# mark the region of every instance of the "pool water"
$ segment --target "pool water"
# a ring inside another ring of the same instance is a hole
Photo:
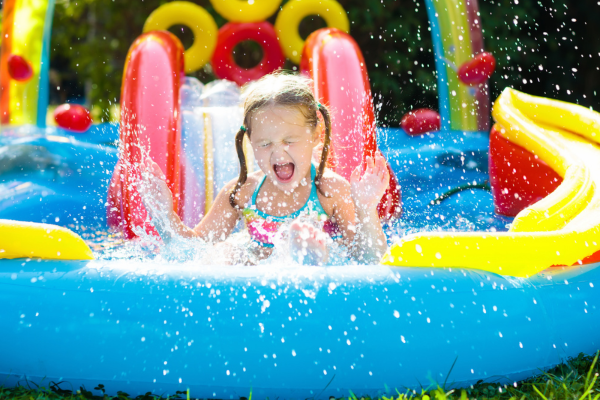
[[[131,242],[124,240],[121,234],[109,231],[106,222],[106,202],[108,186],[118,157],[118,126],[113,124],[94,125],[87,133],[74,135],[58,128],[39,129],[32,127],[5,129],[0,139],[0,218],[47,223],[68,227],[81,235],[99,259],[153,259],[176,262],[193,260],[200,263],[214,263],[219,253],[200,241],[178,242],[167,247],[150,236]],[[378,144],[401,184],[403,213],[399,219],[384,227],[390,243],[408,234],[421,231],[507,231],[513,218],[496,215],[488,181],[488,133],[451,131],[431,133],[415,137],[410,136],[400,129],[382,128],[378,132]],[[249,236],[240,228],[227,242],[242,253],[249,242]],[[341,264],[348,262],[347,254],[343,248],[333,248],[330,263]],[[281,261],[287,252],[283,249],[282,254],[276,254],[270,259]]]

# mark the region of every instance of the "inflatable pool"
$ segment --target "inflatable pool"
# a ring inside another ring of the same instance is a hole
[[[69,389],[104,384],[108,392],[124,391],[133,395],[147,393],[171,393],[189,388],[192,395],[201,398],[236,398],[243,396],[298,398],[340,396],[350,393],[381,394],[387,386],[391,391],[448,383],[447,387],[460,387],[480,380],[512,383],[559,363],[562,358],[598,349],[600,264],[551,269],[526,280],[466,269],[398,268],[379,266],[292,267],[279,265],[251,268],[167,264],[148,261],[46,261],[2,260],[0,298],[5,306],[0,324],[3,334],[1,372],[3,384],[66,382],[60,386]]]
[[[67,382],[75,388],[103,383],[110,393],[121,390],[131,394],[170,393],[189,388],[194,396],[225,398],[246,396],[299,398],[348,394],[348,390],[363,394],[440,384],[460,386],[480,380],[516,381],[554,365],[566,357],[597,350],[596,336],[600,278],[598,263],[549,268],[530,277],[521,278],[457,266],[439,267],[416,262],[414,267],[348,265],[321,267],[300,267],[276,263],[255,267],[198,265],[195,261],[176,263],[139,256],[127,259],[96,251],[97,260],[73,261],[26,258],[0,260],[0,297],[6,306],[0,324],[3,334],[1,373],[7,386],[28,380],[36,382]],[[465,189],[437,203],[439,184],[456,188],[482,181],[487,175],[486,153],[489,138],[481,133],[443,132],[420,137],[402,136],[398,130],[380,130],[380,143],[403,188],[404,215],[391,230],[390,239],[407,229],[428,230],[438,226],[472,233],[451,233],[452,237],[499,235],[513,219],[496,215],[490,192],[479,189]],[[39,216],[40,192],[31,192],[16,215]],[[75,153],[90,145],[73,140],[64,144]],[[416,233],[417,240],[441,236],[437,233]],[[2,217],[16,217],[9,208],[3,210]],[[89,178],[90,186],[108,177]],[[72,228],[83,235],[87,234],[81,224]],[[104,210],[83,219],[102,218]],[[415,235],[401,239],[405,248]],[[94,145],[96,158],[101,154],[101,145]],[[89,210],[78,209],[77,220]],[[56,212],[58,205],[45,211]]]
[[[191,3],[173,2],[149,18],[143,35],[132,45],[124,70],[121,125],[96,125],[83,134],[43,126],[37,112],[45,105],[43,96],[24,114],[13,107],[0,137],[0,300],[5,305],[0,312],[0,378],[4,385],[32,382],[75,389],[104,383],[107,393],[164,394],[189,389],[194,398],[276,397],[297,398],[380,394],[427,386],[459,387],[482,380],[512,383],[560,363],[564,358],[598,350],[600,267],[599,114],[576,105],[530,96],[508,89],[495,102],[493,113],[496,124],[489,134],[485,83],[470,91],[447,66],[439,67],[441,131],[411,137],[400,129],[376,128],[368,77],[360,50],[344,30],[344,20],[332,6],[331,27],[311,34],[300,51],[295,36],[278,33],[287,57],[300,60],[300,70],[313,78],[319,100],[333,106],[334,148],[332,166],[342,175],[377,150],[385,156],[395,179],[378,212],[387,219],[390,248],[379,265],[358,265],[342,258],[325,267],[294,265],[279,257],[254,267],[219,265],[213,249],[201,244],[180,244],[178,250],[162,246],[132,184],[142,152],[147,152],[164,170],[177,200],[175,211],[191,225],[207,210],[218,187],[236,173],[227,136],[239,115],[240,92],[225,81],[204,86],[182,74],[210,60],[210,45],[186,54],[174,35],[153,29],[190,21],[175,20],[183,9],[201,19],[208,15]],[[444,33],[453,22],[428,2],[437,57],[459,64],[482,50],[480,26],[471,20],[477,7],[472,1],[458,21],[470,37],[448,54],[457,39]],[[232,9],[227,35],[257,27],[268,15],[245,13],[245,21]],[[284,5],[283,21],[295,12],[313,12],[318,2],[295,0]],[[38,20],[47,25],[52,2],[35,4]],[[21,91],[4,91],[2,96],[17,105]],[[207,42],[217,29],[207,21]],[[449,97],[447,87],[455,88],[459,96]],[[18,17],[20,4],[8,2]]]

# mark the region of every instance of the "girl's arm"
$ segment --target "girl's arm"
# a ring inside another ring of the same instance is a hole
[[[377,211],[377,207],[389,185],[390,174],[385,160],[381,154],[377,153],[375,158],[368,156],[366,162],[366,167],[364,173],[361,178],[361,167],[359,166],[353,171],[350,181],[352,197],[356,211],[357,221],[357,230],[355,240],[355,244],[358,257],[370,262],[374,261],[378,262],[387,250],[387,240],[382,228]]]
[[[365,172],[361,174],[361,166],[357,167],[353,172],[349,183],[340,177],[336,180],[331,180],[326,190],[329,195],[334,195],[329,199],[323,199],[333,203],[333,215],[342,232],[345,245],[349,247],[356,259],[368,262],[378,262],[387,249],[387,241],[380,222],[377,211],[377,206],[389,184],[389,172],[385,161],[379,153],[375,158],[368,157]]]
[[[202,219],[198,225],[193,230],[195,235],[209,241],[214,242],[222,241],[226,239],[236,226],[239,216],[239,212],[230,205],[229,198],[230,192],[237,182],[237,178],[227,183],[221,190],[215,199],[213,204],[206,215]],[[237,204],[243,204],[244,202],[240,200],[242,189],[236,195]]]
[[[385,161],[381,155],[377,155],[374,159],[368,156],[365,170],[361,177],[361,167],[359,166],[353,171],[349,185],[344,179],[344,185],[328,190],[336,195],[334,214],[336,220],[343,233],[345,244],[350,248],[356,259],[368,262],[378,262],[387,249],[387,240],[381,226],[377,211],[377,206],[389,183],[389,174]]]
[[[148,158],[144,163],[144,167],[142,171],[142,182],[137,186],[145,207],[150,215],[154,224],[163,240],[167,242],[175,235],[186,238],[192,238],[196,237],[210,241],[220,241],[225,239],[234,228],[238,218],[238,212],[229,205],[228,195],[229,189],[235,185],[233,181],[227,184],[219,193],[208,213],[194,229],[187,227],[173,209],[173,196],[167,185],[165,176],[159,166]]]

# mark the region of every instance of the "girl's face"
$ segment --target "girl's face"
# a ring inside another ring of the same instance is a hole
[[[275,185],[282,190],[288,192],[294,190],[304,178],[310,179],[311,158],[313,149],[319,142],[319,136],[314,128],[306,125],[306,120],[300,109],[289,107],[276,106],[258,110],[252,117],[251,125],[252,129],[251,140],[255,158],[260,168]]]

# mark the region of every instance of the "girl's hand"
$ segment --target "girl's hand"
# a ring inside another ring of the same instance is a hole
[[[173,199],[172,194],[166,182],[166,178],[159,166],[151,159],[146,158],[141,166],[141,182],[138,183],[137,187],[143,203],[147,210],[154,219],[162,217],[168,217],[173,210]]]
[[[327,241],[327,234],[309,224],[296,220],[291,224],[290,229],[289,242],[293,258],[301,264],[308,265],[322,265],[326,263],[328,258]]]
[[[390,174],[384,157],[380,154],[376,153],[375,158],[368,156],[366,160],[366,167],[364,173],[361,178],[361,171],[362,169],[360,165],[355,168],[350,178],[351,190],[351,194],[357,211],[369,211],[376,208],[389,185]]]

